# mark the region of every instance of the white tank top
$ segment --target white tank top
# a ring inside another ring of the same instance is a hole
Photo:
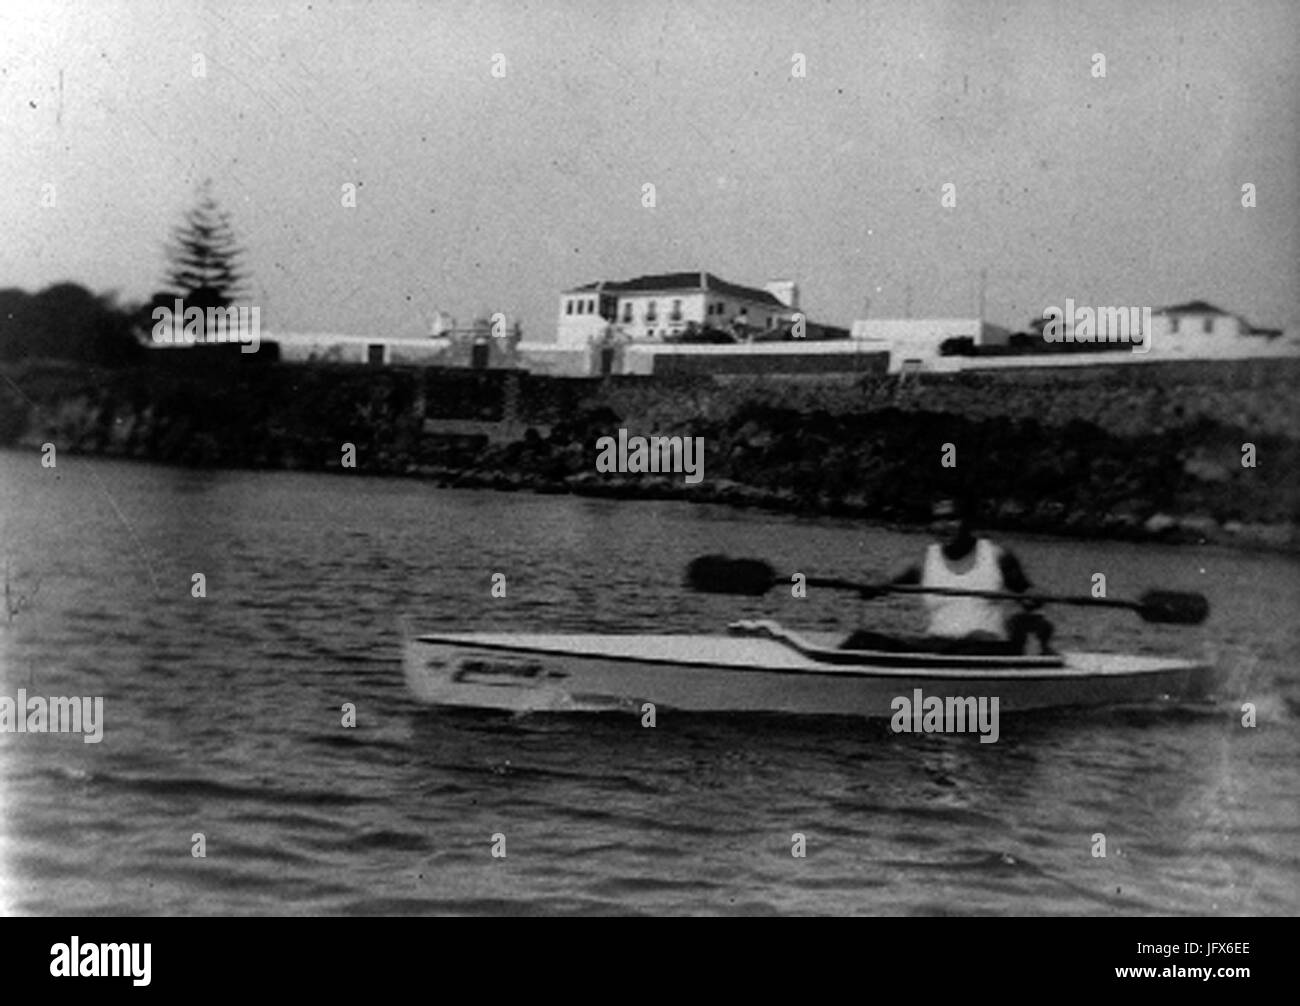
[[[986,539],[979,539],[971,553],[962,559],[952,563],[944,556],[941,545],[933,544],[928,547],[923,568],[921,585],[976,590],[999,591],[1006,589],[1000,567],[1001,549]],[[977,632],[1005,638],[1004,617],[997,602],[985,598],[939,595],[921,595],[929,613],[928,635],[946,638],[960,638]]]

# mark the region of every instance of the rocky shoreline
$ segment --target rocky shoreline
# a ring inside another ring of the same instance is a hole
[[[1116,430],[1101,425],[1115,401],[1134,397],[1100,379],[1007,385],[980,378],[915,385],[908,393],[877,377],[831,383],[576,381],[493,372],[240,365],[228,367],[147,366],[89,372],[62,367],[23,368],[0,381],[0,444],[37,450],[52,442],[60,451],[203,467],[302,470],[414,477],[442,486],[628,499],[674,499],[786,513],[841,517],[897,527],[924,526],[934,495],[976,494],[983,527],[1048,535],[1297,550],[1300,451],[1290,410],[1295,374],[1262,368],[1246,375],[1192,374],[1159,389],[1143,388],[1150,416]],[[634,435],[701,436],[705,446],[704,481],[688,485],[682,476],[596,472],[596,441],[622,428]],[[1032,414],[1035,397],[1051,399],[1052,422],[1041,422]],[[1243,402],[1256,409],[1255,430],[1241,426]],[[355,469],[340,464],[343,444],[354,445]],[[1256,465],[1242,464],[1244,443],[1253,445]],[[942,462],[949,444],[956,464]]]
[[[823,495],[812,501],[789,490],[770,491],[726,479],[714,479],[695,486],[685,486],[679,478],[656,475],[627,476],[586,473],[550,480],[527,477],[515,471],[469,469],[458,470],[429,465],[416,465],[401,474],[429,481],[438,487],[578,496],[625,500],[672,500],[789,514],[804,514],[861,520],[869,524],[897,529],[918,529],[929,523],[922,515],[883,514],[861,497],[833,498]],[[1205,516],[1176,516],[1159,512],[1141,521],[1125,513],[1091,523],[1082,513],[1068,514],[1065,521],[1054,520],[1055,514],[1026,513],[1014,508],[983,516],[981,528],[1074,538],[1223,546],[1300,552],[1300,529],[1293,523],[1252,523],[1232,520],[1222,523]]]

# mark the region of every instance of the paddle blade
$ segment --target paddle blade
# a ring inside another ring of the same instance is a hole
[[[1136,608],[1143,621],[1172,624],[1202,624],[1208,616],[1209,610],[1208,601],[1202,595],[1186,592],[1162,591],[1150,591],[1141,596]]]
[[[759,596],[767,592],[774,583],[774,569],[768,564],[760,560],[750,559],[733,559],[720,555],[709,555],[696,558],[688,565],[686,573],[686,584],[692,589],[703,592]]]

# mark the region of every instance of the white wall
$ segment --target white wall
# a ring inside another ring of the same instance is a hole
[[[519,366],[536,373],[554,376],[587,376],[595,372],[598,362],[594,351],[588,347],[565,346],[549,343],[534,343],[520,342],[516,348]]]
[[[1219,361],[1270,358],[1300,358],[1300,342],[1280,337],[1275,340],[1243,338],[1229,348],[1221,348],[1212,355],[1198,355],[1194,352],[1174,352],[1161,354],[1154,348],[1149,354],[1137,354],[1127,350],[1097,354],[1091,353],[1074,353],[1049,356],[993,357],[945,357],[933,362],[929,369],[935,372],[945,372],[979,370],[1007,370],[1049,367],[1060,368],[1112,365],[1126,366],[1152,362],[1169,362],[1173,360],[1215,360]],[[891,372],[895,372],[894,363],[891,357]]]
[[[851,340],[802,342],[793,341],[724,345],[661,345],[646,343],[626,346],[623,352],[623,373],[646,375],[654,373],[654,358],[662,356],[683,356],[720,359],[751,357],[769,358],[774,357],[804,358],[821,356],[838,357],[857,352],[864,354],[883,351],[877,347],[870,347],[865,343],[856,343]]]
[[[1221,335],[1188,332],[1182,323],[1177,334],[1161,328],[1159,317],[1152,319],[1153,336],[1150,352],[1137,354],[1129,347],[1116,344],[1113,350],[1100,353],[1066,353],[1002,357],[970,357],[925,355],[916,345],[858,337],[858,322],[854,327],[855,337],[866,347],[890,350],[890,373],[900,373],[908,361],[920,360],[920,369],[927,372],[944,373],[974,370],[1010,370],[1032,368],[1065,368],[1107,365],[1136,365],[1148,362],[1179,360],[1233,360],[1267,358],[1300,358],[1300,332],[1290,331],[1275,339],[1244,335],[1234,336],[1235,326],[1223,326]]]
[[[1243,327],[1239,318],[1231,315],[1197,314],[1168,315],[1158,314],[1152,317],[1152,330],[1151,355],[1166,358],[1210,359],[1221,358],[1239,358],[1243,351],[1257,350],[1268,345],[1269,340],[1242,334]]]
[[[975,345],[1005,344],[1010,334],[1008,330],[986,324],[977,319],[866,319],[853,322],[850,338],[874,343],[873,350],[887,348],[891,353],[891,369],[897,370],[903,359],[934,360],[940,358],[940,347],[947,339],[969,337]]]
[[[595,291],[571,292],[560,294],[556,344],[569,347],[586,346],[594,339],[601,336],[609,323],[599,312],[601,295]]]
[[[373,345],[383,346],[383,364],[416,363],[435,363],[440,356],[450,348],[448,340],[428,337],[398,338],[331,333],[263,332],[263,340],[277,342],[280,348],[280,359],[287,362],[331,362],[365,364],[369,359],[369,347]]]

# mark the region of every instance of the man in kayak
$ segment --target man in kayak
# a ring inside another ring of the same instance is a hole
[[[860,630],[855,632],[842,644],[843,648],[893,651],[919,650],[934,652],[999,655],[1024,653],[1029,634],[1035,634],[1042,654],[1050,654],[1051,623],[1035,610],[1034,602],[1022,602],[1026,609],[1007,617],[995,599],[960,595],[922,594],[929,618],[925,637],[908,639]],[[1023,593],[1031,586],[1015,554],[973,533],[970,506],[943,499],[934,505],[935,529],[944,543],[930,544],[922,564],[911,566],[890,582],[894,584],[981,591]],[[866,587],[861,593],[865,600],[880,596],[888,591]]]

